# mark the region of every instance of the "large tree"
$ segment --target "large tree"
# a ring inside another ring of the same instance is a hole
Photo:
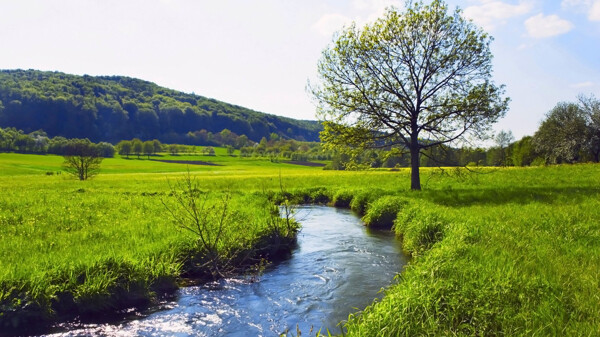
[[[384,17],[359,29],[353,24],[339,32],[332,45],[325,49],[318,64],[319,83],[310,86],[318,105],[319,116],[325,121],[325,130],[321,139],[331,144],[349,145],[359,148],[370,148],[395,146],[411,151],[411,189],[420,189],[420,153],[426,149],[457,141],[469,135],[481,136],[507,111],[508,99],[502,98],[503,86],[496,86],[492,81],[492,55],[489,48],[491,37],[462,17],[459,8],[449,14],[447,5],[442,1],[433,0],[429,5],[418,2],[407,1],[405,10],[401,12],[394,8],[388,8]]]
[[[591,159],[597,162],[600,156],[600,102],[592,96],[579,96],[579,104],[568,102],[560,102],[553,109],[547,113],[545,118],[541,123],[533,138],[533,144],[537,152],[544,156],[546,162],[551,164],[564,163],[573,163]]]
[[[536,151],[543,155],[547,163],[553,164],[562,163],[574,163],[580,160],[581,154],[585,147],[587,138],[586,117],[582,109],[575,103],[560,102],[551,111],[547,113],[539,128],[534,135],[533,142]]]

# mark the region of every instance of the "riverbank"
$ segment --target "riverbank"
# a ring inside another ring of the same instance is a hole
[[[600,335],[600,174],[597,165],[577,165],[490,171],[474,174],[458,170],[442,178],[447,186],[418,192],[403,192],[380,188],[364,189],[352,187],[338,190],[301,189],[279,196],[300,202],[321,202],[349,208],[362,215],[366,224],[375,227],[391,226],[402,240],[403,248],[413,258],[399,277],[397,283],[386,290],[384,298],[374,303],[359,314],[351,315],[345,327],[347,336],[450,335],[506,335],[515,336],[546,335]]]
[[[597,164],[528,168],[478,169],[474,172],[455,169],[422,169],[423,192],[409,191],[409,170],[387,171],[338,172],[278,163],[244,161],[240,164],[226,163],[220,167],[198,165],[190,169],[200,183],[199,192],[212,194],[216,203],[227,193],[231,194],[231,209],[239,213],[237,225],[228,227],[227,235],[232,238],[217,247],[223,250],[256,240],[273,213],[262,207],[264,201],[326,204],[352,208],[373,225],[392,225],[403,240],[403,248],[414,257],[401,275],[399,284],[389,288],[383,299],[348,321],[348,335],[367,336],[382,333],[389,335],[450,334],[465,335],[598,334],[600,311],[600,224],[600,173]],[[106,284],[117,284],[136,293],[159,295],[162,285],[168,288],[176,285],[184,269],[182,257],[190,257],[189,245],[197,239],[187,231],[177,229],[161,201],[171,197],[169,183],[182,176],[185,165],[114,159],[107,163],[106,172],[86,183],[44,173],[61,161],[51,156],[11,155],[0,160],[0,298],[0,316],[15,313],[24,317],[62,303],[85,303],[99,312],[115,310],[115,305],[96,305],[98,298],[110,298],[117,292]],[[72,298],[62,294],[70,286]]]
[[[400,275],[399,282],[387,290],[384,298],[349,320],[347,336],[397,336],[430,335],[583,336],[600,335],[600,205],[600,176],[597,165],[581,165],[522,170],[514,170],[512,174],[522,179],[520,184],[511,185],[499,180],[496,184],[475,190],[456,188],[426,192],[409,198],[409,202],[400,209],[394,222],[395,231],[403,240],[403,248],[413,256],[410,266]]]
[[[108,336],[117,335],[121,337],[181,336],[266,336],[295,335],[298,328],[305,335],[313,336],[316,331],[340,332],[339,323],[347,318],[348,314],[371,303],[375,297],[381,297],[380,289],[393,282],[394,277],[406,262],[399,242],[392,232],[372,230],[365,227],[358,217],[349,210],[310,205],[295,207],[295,217],[299,219],[302,229],[298,236],[298,245],[288,260],[269,265],[260,277],[250,280],[246,278],[235,277],[179,289],[173,298],[166,300],[159,310],[142,311],[130,319],[111,323],[95,323],[81,324],[77,322],[62,324],[52,337],[85,336]]]
[[[116,175],[81,183],[59,175],[15,176],[0,177],[0,186],[3,192],[0,200],[0,334],[42,333],[53,323],[77,317],[81,320],[110,318],[122,311],[150,306],[161,296],[174,292],[179,286],[247,272],[255,265],[286,257],[294,246],[298,228],[297,223],[279,217],[278,208],[259,192],[207,189],[199,183],[189,189],[182,182],[187,173],[180,173],[174,176]],[[196,220],[188,217],[193,194],[195,199],[195,211],[200,211]],[[186,224],[174,220],[187,219]]]

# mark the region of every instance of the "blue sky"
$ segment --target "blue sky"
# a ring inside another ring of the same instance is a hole
[[[360,25],[375,19],[388,5],[402,6],[403,1],[385,0],[303,0],[231,0],[209,1],[178,0],[0,0],[0,68],[54,70],[76,74],[105,75],[126,75],[151,81],[160,85],[217,99],[269,113],[303,119],[315,119],[315,109],[305,89],[307,80],[316,78],[316,64],[321,52],[331,41],[334,32],[353,20]],[[600,0],[448,0],[450,7],[461,7],[465,15],[493,35],[494,75],[496,83],[506,85],[507,94],[512,100],[506,117],[495,128],[511,130],[517,138],[534,133],[545,113],[560,101],[575,101],[578,94],[593,94],[600,98]]]

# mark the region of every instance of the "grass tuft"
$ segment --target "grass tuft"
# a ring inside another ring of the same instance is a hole
[[[365,215],[362,219],[366,226],[376,228],[391,229],[397,216],[397,215],[406,204],[406,200],[397,196],[382,196],[381,198],[377,199],[368,205],[367,211]]]
[[[343,189],[345,190],[338,190],[333,196],[332,200],[332,204],[334,207],[345,208],[350,208],[351,203],[353,199],[355,192],[351,190],[347,190]]]

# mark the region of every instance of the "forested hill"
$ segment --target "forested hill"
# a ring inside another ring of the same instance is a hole
[[[164,142],[177,143],[188,143],[199,142],[209,132],[216,133],[226,129],[255,141],[274,133],[283,138],[312,141],[317,141],[321,125],[315,121],[304,121],[267,114],[193,94],[189,94],[165,88],[150,82],[122,76],[81,76],[32,70],[1,70],[0,75],[0,127],[13,127],[29,132],[42,129],[50,136],[63,136],[67,138],[88,138],[95,142],[99,141],[116,142],[123,139],[158,139]]]

